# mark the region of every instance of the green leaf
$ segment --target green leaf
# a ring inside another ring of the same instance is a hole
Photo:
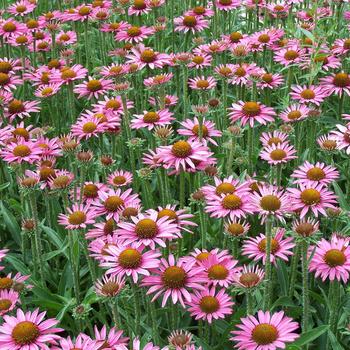
[[[311,342],[319,337],[329,329],[329,325],[322,325],[309,331],[303,334],[292,344],[290,345],[302,346],[311,343]]]
[[[4,205],[2,201],[0,201],[0,212],[4,220],[4,222],[7,228],[11,234],[16,243],[19,245],[21,244],[21,239],[20,234],[21,230],[18,224],[16,219],[13,215]]]

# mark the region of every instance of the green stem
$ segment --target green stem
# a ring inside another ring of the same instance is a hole
[[[264,310],[268,310],[270,306],[271,298],[271,280],[272,274],[271,253],[272,231],[272,220],[273,220],[271,216],[267,216],[265,224],[266,246],[266,250],[265,271],[265,276],[266,282],[265,280],[264,301],[263,306]]]
[[[305,238],[301,243],[302,257],[302,296],[303,312],[302,325],[303,331],[304,333],[308,331],[309,315],[309,292],[308,271],[308,258],[307,254],[308,250],[308,242]]]

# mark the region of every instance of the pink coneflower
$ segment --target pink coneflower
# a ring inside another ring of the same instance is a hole
[[[128,14],[129,16],[133,15],[140,16],[140,15],[149,13],[151,11],[151,7],[149,5],[149,1],[147,0],[134,0],[131,5],[128,9]]]
[[[215,129],[215,123],[214,123],[203,118],[201,129],[202,127],[202,140],[200,140],[199,135],[200,125],[199,121],[196,116],[193,120],[187,119],[181,123],[182,128],[177,130],[178,134],[188,136],[188,139],[190,142],[195,141],[202,141],[205,145],[207,141],[208,142],[213,144],[217,146],[217,142],[212,137],[221,137],[222,134],[220,130]]]
[[[158,68],[162,68],[170,63],[170,58],[168,54],[165,54],[154,51],[152,48],[146,47],[142,44],[141,44],[136,47],[131,49],[131,53],[126,56],[129,60],[126,62],[129,64],[137,64],[140,70],[145,67],[148,67],[152,69]]]
[[[320,51],[322,52],[317,52],[311,61],[310,60],[306,60],[301,64],[301,68],[304,69],[310,69],[310,68],[312,61],[322,69],[322,71],[327,71],[335,69],[338,69],[342,66],[341,61],[339,58],[329,54],[328,52],[324,52]]]
[[[58,224],[65,226],[66,229],[70,230],[74,230],[87,227],[87,225],[96,223],[94,219],[96,216],[94,209],[89,206],[91,205],[73,204],[72,208],[66,208],[68,214],[59,214],[58,219]]]
[[[318,231],[319,227],[319,222],[314,219],[310,217],[306,219],[306,218],[298,220],[293,221],[292,228],[295,233],[303,237],[309,237],[313,235],[314,233]]]
[[[158,207],[157,210],[158,213],[157,216],[158,219],[165,217],[167,217],[170,222],[178,224],[177,225],[179,230],[188,232],[192,232],[187,228],[184,226],[196,226],[198,225],[194,222],[187,219],[191,219],[195,216],[186,211],[185,209],[180,209],[176,210],[176,205],[167,204],[165,207]]]
[[[207,259],[204,259],[199,266],[198,270],[198,276],[204,278],[208,286],[218,286],[228,288],[232,283],[234,275],[241,269],[236,266],[239,260],[236,260],[229,255],[225,255],[219,256],[216,254],[210,254]]]
[[[76,123],[72,125],[71,130],[72,135],[73,137],[77,137],[79,140],[84,139],[88,139],[91,137],[95,137],[107,130],[107,126],[106,123],[101,123],[100,120],[93,116],[89,116],[87,117],[81,117]]]
[[[165,95],[164,100],[163,100],[160,102],[165,104],[163,105],[166,107],[174,106],[176,105],[178,101],[178,97],[174,95]],[[155,106],[157,105],[157,101],[152,95],[149,99],[149,103],[153,106]],[[160,98],[159,99],[160,101]]]
[[[233,283],[236,287],[241,288],[246,291],[248,289],[250,289],[258,286],[263,282],[265,274],[264,270],[258,267],[259,266],[249,265],[244,265],[242,270],[238,272],[234,275],[233,282]]]
[[[230,11],[239,7],[240,5],[240,1],[236,0],[216,0],[215,2],[215,6],[216,6],[218,10],[225,11]]]
[[[76,85],[74,89],[75,93],[79,94],[78,98],[86,97],[88,99],[94,98],[98,99],[100,95],[104,95],[107,91],[112,90],[114,85],[112,80],[104,79],[94,79],[90,76],[88,81],[81,84]]]
[[[167,74],[162,74],[151,77],[144,79],[144,85],[151,88],[158,88],[170,81],[173,77],[173,73],[165,73]]]
[[[25,313],[20,309],[17,309],[16,316],[12,316],[4,315],[4,322],[0,327],[0,347],[4,349],[22,350],[27,349],[48,349],[47,344],[54,344],[61,337],[55,334],[64,330],[60,328],[54,328],[58,323],[59,321],[53,318],[43,321],[46,314],[46,312],[39,313],[39,308],[32,312],[29,311]]]
[[[255,33],[251,36],[250,41],[251,42],[253,51],[263,51],[264,48],[271,48],[283,37],[284,33],[284,31],[280,29],[272,28],[267,28],[263,30]]]
[[[197,16],[180,16],[182,17],[175,18],[174,21],[175,27],[175,31],[181,31],[186,33],[190,31],[194,34],[194,33],[203,31],[204,29],[209,27],[209,23],[208,20],[202,18]]]
[[[311,272],[315,272],[315,277],[321,277],[324,282],[328,277],[330,281],[339,280],[337,281],[342,281],[346,284],[349,280],[350,266],[350,255],[349,238],[340,238],[333,235],[329,241],[322,238],[315,247],[311,246],[309,250],[309,255],[313,257],[310,259],[309,270]]]
[[[201,190],[205,195],[206,198],[229,194],[231,194],[237,191],[239,192],[240,190],[248,187],[248,183],[240,183],[239,179],[234,178],[231,174],[228,178],[221,179],[215,176],[214,179],[214,186],[209,184],[206,185],[201,188]]]
[[[71,184],[74,179],[74,174],[66,170],[57,170],[54,172],[54,176],[49,177],[48,184],[49,188],[53,190],[60,190],[68,188]]]
[[[159,350],[161,349],[157,346],[156,346],[151,342],[146,343],[144,346],[141,346],[141,343],[138,337],[136,337],[133,341],[132,345],[132,349],[135,350]],[[164,350],[168,349],[166,348],[164,348]]]
[[[77,192],[76,194],[77,198],[81,198],[84,203],[90,204],[98,198],[100,194],[100,192],[105,191],[107,190],[107,186],[105,184],[101,183],[94,182],[88,181],[90,182],[85,182],[82,186],[82,187],[77,188]],[[74,198],[74,192],[71,193],[72,198]]]
[[[141,27],[136,26],[132,26],[130,25],[129,27],[124,29],[117,32],[115,37],[116,41],[124,41],[133,43],[137,43],[142,42],[142,41],[155,33],[155,31],[152,27],[140,26]]]
[[[182,140],[180,140],[169,146],[165,146],[159,147],[157,153],[160,161],[164,163],[164,167],[168,169],[170,168],[174,168],[178,171],[182,170],[186,171],[187,168],[195,170],[198,163],[202,162],[206,162],[212,154],[207,146],[195,141],[191,142]]]
[[[0,19],[0,37],[7,39],[14,34],[22,34],[26,32],[26,26],[22,23],[18,22],[11,18],[7,18],[9,19]]]
[[[29,33],[27,34],[15,34],[9,37],[7,41],[8,43],[9,44],[14,47],[25,47],[29,45],[33,42],[33,38],[31,34]]]
[[[339,172],[334,167],[326,165],[326,164],[318,162],[314,165],[305,160],[305,163],[298,168],[298,169],[294,171],[291,177],[296,178],[293,183],[302,183],[307,184],[309,183],[313,185],[322,184],[326,185],[339,178]]]
[[[150,210],[145,214],[139,214],[130,218],[132,222],[119,222],[116,232],[118,238],[125,241],[125,244],[135,244],[136,247],[147,246],[154,250],[157,244],[162,247],[166,247],[165,241],[174,239],[180,237],[180,231],[177,224],[169,220],[168,216],[164,216],[158,219],[158,213],[154,210]]]
[[[10,312],[15,308],[18,303],[21,303],[18,292],[17,292],[13,290],[8,290],[4,289],[6,290],[0,290],[0,316],[2,317],[6,314]]]
[[[235,238],[238,237],[243,236],[247,234],[250,228],[250,224],[243,220],[239,220],[235,218],[234,220],[229,220],[225,223],[224,228],[225,233],[231,237]]]
[[[292,45],[281,49],[275,53],[274,58],[275,61],[285,66],[288,66],[298,64],[302,62],[306,59],[305,54],[306,54],[305,49],[302,48],[297,45]]]
[[[336,55],[345,55],[349,53],[350,51],[350,39],[336,39],[331,50],[332,50],[332,53]]]
[[[29,13],[33,12],[36,7],[36,4],[29,1],[21,0],[11,5],[7,8],[7,12],[13,15],[18,16],[22,16],[22,17],[28,14]]]
[[[95,223],[93,228],[88,231],[85,236],[86,239],[91,239],[100,238],[104,239],[108,236],[114,236],[115,230],[117,226],[116,222],[112,219],[110,219],[99,223]]]
[[[29,279],[30,275],[21,275],[21,273],[18,273],[14,276],[10,273],[4,277],[0,277],[0,290],[14,290],[19,286],[23,286],[25,282]],[[34,286],[27,284],[24,286],[29,289],[30,289]]]
[[[193,68],[200,69],[211,66],[212,57],[210,55],[202,54],[195,54],[197,55],[193,55],[189,64],[188,65],[189,68]]]
[[[12,90],[16,89],[17,85],[19,85],[23,84],[23,80],[18,77],[12,73],[10,72],[0,72],[0,84],[1,90],[4,90],[8,92],[12,92]]]
[[[311,211],[317,218],[319,213],[327,217],[326,208],[335,208],[334,204],[336,203],[336,197],[333,192],[324,187],[326,185],[320,184],[316,185],[311,183],[300,183],[299,186],[301,188],[288,188],[287,190],[289,191],[291,200],[291,205],[293,210],[300,211],[300,217],[301,219],[306,216],[307,213]]]
[[[337,95],[342,96],[344,93],[350,96],[350,75],[346,73],[342,72],[340,72],[320,79],[321,83],[320,84],[321,86],[328,95],[336,94]]]
[[[214,12],[211,7],[195,6],[195,7],[188,11],[183,15],[187,16],[204,17],[212,17],[214,14]]]
[[[111,236],[112,235],[107,235],[105,236],[91,241],[88,246],[88,250],[91,252],[90,256],[92,257],[100,263],[105,262],[105,258],[108,254],[107,249],[114,246],[116,247],[120,245],[120,241],[115,235]]]
[[[216,81],[213,77],[209,76],[207,78],[203,76],[199,77],[198,77],[191,79],[189,79],[189,87],[195,90],[210,90],[216,87],[217,82]]]
[[[55,83],[57,84],[53,84],[43,85],[39,86],[35,91],[34,95],[37,97],[42,98],[46,98],[54,95],[58,92],[60,91],[60,86],[62,85]]]
[[[80,334],[79,334],[74,341],[69,337],[66,338],[68,339],[61,339],[59,342],[59,347],[53,347],[52,350],[72,350],[76,349],[83,350],[94,350],[99,349],[100,346],[103,346],[103,342],[102,344],[92,340],[92,339],[84,335]]]
[[[294,104],[285,109],[280,115],[280,117],[284,122],[291,123],[297,122],[303,120],[307,118],[310,111],[308,107],[304,105]]]
[[[94,286],[96,294],[100,296],[105,297],[111,298],[114,297],[119,294],[122,289],[124,288],[125,284],[125,278],[121,278],[118,276],[108,276],[104,275],[103,277],[95,282],[95,286]]]
[[[127,185],[131,183],[133,178],[132,173],[122,170],[117,170],[108,176],[107,181],[109,184],[115,187],[122,187]]]
[[[143,114],[135,114],[133,119],[131,121],[131,127],[134,129],[148,128],[146,129],[151,130],[157,125],[162,126],[172,124],[170,123],[174,120],[173,115],[174,114],[167,109],[161,109],[163,110],[153,111],[144,111]]]
[[[301,86],[300,85],[296,85],[291,87],[292,92],[290,94],[291,98],[295,100],[297,100],[301,103],[305,103],[306,104],[310,103],[314,104],[318,106],[322,103],[327,96],[328,96],[323,87],[311,85],[309,87],[305,85]]]
[[[104,23],[100,28],[101,31],[104,32],[108,32],[115,33],[119,31],[127,29],[130,26],[129,23],[125,22],[126,21],[122,21],[120,22]]]
[[[120,77],[127,73],[127,67],[128,66],[119,64],[113,63],[111,65],[102,67],[100,74],[105,77],[114,78]]]
[[[41,150],[41,154],[39,154],[43,157],[57,157],[62,156],[62,151],[59,144],[58,143],[58,138],[55,137],[51,139],[48,138],[43,136],[39,136],[36,140],[36,144]]]
[[[160,262],[158,258],[162,255],[158,250],[152,250],[144,252],[143,253],[144,247],[142,246],[137,247],[125,245],[121,245],[117,246],[110,246],[106,249],[104,251],[102,262],[99,266],[107,268],[106,274],[108,275],[122,277],[127,276],[131,276],[134,282],[136,284],[140,275],[149,276],[150,272],[148,271],[158,267]]]
[[[231,297],[226,293],[224,288],[216,292],[215,287],[209,289],[204,291],[194,291],[194,294],[191,295],[191,302],[185,303],[189,306],[188,310],[193,318],[195,316],[195,320],[202,319],[208,321],[209,324],[211,324],[213,320],[224,319],[228,315],[232,314],[233,310],[232,309],[233,304]]]
[[[174,330],[176,331],[172,331],[168,337],[168,341],[169,345],[174,346],[176,350],[180,350],[184,349],[188,350],[187,347],[191,345],[192,340],[193,336],[194,335],[189,332],[184,330]]]
[[[272,132],[263,132],[260,137],[260,140],[263,146],[270,146],[274,144],[277,145],[285,142],[288,141],[288,136],[287,134],[277,130],[276,130]]]
[[[293,237],[283,238],[285,234],[286,230],[283,228],[278,228],[275,234],[271,240],[271,252],[270,259],[271,263],[276,264],[277,257],[285,261],[288,261],[288,256],[293,255],[292,248],[296,245],[293,241]],[[265,266],[266,260],[266,247],[267,243],[266,236],[262,233],[255,237],[251,237],[244,241],[242,248],[242,254],[247,256],[255,261],[263,260],[262,261]]]
[[[119,330],[115,327],[112,327],[107,333],[107,329],[104,325],[99,332],[98,328],[95,325],[94,330],[95,340],[102,343],[102,348],[117,350],[128,350],[128,344],[129,338],[125,337],[123,337],[123,331]]]
[[[252,214],[254,210],[250,199],[250,195],[248,191],[241,191],[237,191],[234,193],[217,195],[207,199],[207,204],[204,210],[209,213],[211,217],[224,218],[230,218],[232,221],[236,218],[245,218],[247,214]]]
[[[270,350],[283,349],[287,346],[284,344],[292,342],[300,336],[296,333],[293,332],[299,328],[298,323],[293,321],[291,318],[285,316],[283,311],[272,314],[268,311],[264,312],[259,310],[257,317],[249,315],[245,318],[241,318],[241,324],[237,325],[238,330],[230,332],[234,336],[230,339],[236,343],[235,347],[239,350],[252,350],[259,349]]]
[[[56,44],[66,46],[74,44],[77,42],[77,36],[76,32],[72,31],[65,31],[67,32],[62,31],[58,33],[56,37]]]
[[[140,202],[137,194],[132,194],[132,189],[128,189],[123,192],[120,188],[116,189],[110,189],[103,191],[99,194],[99,202],[97,199],[94,203],[98,215],[106,215],[107,220],[113,218],[117,223],[119,220],[119,218],[124,208],[128,206],[128,204],[135,202]]]
[[[77,64],[70,67],[65,67],[55,73],[54,77],[52,78],[53,82],[55,82],[59,83],[66,84],[70,83],[76,80],[83,79],[86,77],[88,70],[81,65]]]
[[[269,145],[264,147],[262,151],[260,153],[260,157],[264,160],[266,160],[269,164],[274,165],[286,163],[291,160],[297,158],[295,148],[287,142],[283,142],[283,143]]]
[[[329,138],[335,142],[335,148],[342,150],[344,149],[346,152],[346,154],[350,154],[350,123],[345,126],[340,124],[335,125],[339,131],[332,131],[330,135],[329,134]]]
[[[34,141],[25,141],[24,139],[20,139],[15,143],[11,143],[6,145],[0,152],[0,154],[4,161],[10,163],[18,163],[27,162],[31,164],[39,160],[41,151]]]
[[[251,101],[247,102],[240,101],[237,103],[232,104],[232,108],[229,108],[229,116],[232,122],[240,121],[241,125],[244,126],[248,123],[250,127],[253,127],[256,122],[265,125],[269,122],[274,121],[274,117],[276,114],[273,108],[264,105],[258,102]]]
[[[236,64],[228,67],[233,70],[233,74],[230,76],[229,83],[234,85],[247,86],[251,86],[252,84],[252,77],[256,77],[261,75],[265,72],[254,63],[249,64],[245,63],[240,63],[242,64]]]
[[[257,84],[257,87],[261,89],[275,89],[280,86],[283,85],[284,81],[283,75],[279,74],[263,73],[265,74],[260,75],[259,80]]]
[[[254,207],[255,212],[259,213],[259,218],[262,218],[263,223],[268,215],[272,215],[274,218],[284,222],[284,216],[290,211],[289,196],[282,190],[277,187],[270,185],[261,185],[258,192],[251,193],[251,201]]]
[[[94,109],[92,110],[96,113],[104,113],[112,117],[117,116],[123,114],[123,106],[121,96],[116,96],[112,98],[105,96],[104,100],[98,101],[98,104],[93,105]],[[132,101],[127,100],[126,104],[128,110],[133,108],[134,105]]]
[[[12,121],[17,117],[21,119],[28,117],[30,117],[30,113],[34,113],[39,112],[41,108],[39,107],[40,103],[40,101],[24,101],[16,99],[13,99],[6,105],[4,109],[4,113],[5,117]]]
[[[196,290],[205,290],[205,288],[202,284],[206,280],[202,277],[198,276],[197,271],[194,267],[195,262],[186,262],[182,260],[176,262],[174,257],[171,253],[168,258],[168,260],[164,258],[161,259],[161,263],[158,268],[154,270],[154,275],[145,277],[141,283],[141,286],[150,287],[146,294],[155,294],[152,299],[153,301],[163,294],[162,307],[164,307],[170,296],[174,305],[179,301],[181,305],[185,308],[184,298],[187,302],[191,302],[191,294],[189,293],[189,289]]]

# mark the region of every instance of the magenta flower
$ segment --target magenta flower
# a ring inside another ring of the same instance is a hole
[[[292,92],[290,94],[291,98],[295,100],[298,100],[300,103],[305,104],[311,103],[316,105],[319,106],[324,100],[328,95],[322,86],[316,86],[312,85],[308,87],[308,86],[304,85],[302,86],[298,85],[296,86],[292,86],[291,88]]]
[[[209,27],[209,21],[200,17],[196,16],[180,16],[182,17],[175,18],[174,21],[175,27],[175,31],[181,31],[186,33],[190,31],[194,34],[194,33],[203,31],[204,29]]]
[[[196,320],[200,319],[207,320],[209,324],[214,320],[220,319],[224,319],[228,315],[232,314],[233,310],[232,309],[233,304],[231,297],[226,293],[224,288],[216,292],[215,287],[211,287],[210,289],[202,291],[194,291],[191,297],[192,301],[185,303],[189,306],[188,310],[193,318],[194,316]]]
[[[274,56],[274,60],[279,63],[285,66],[289,66],[292,65],[299,64],[305,60],[306,59],[305,54],[305,49],[302,48],[297,45],[292,45],[294,46],[288,46],[287,48],[283,48],[276,52]]]
[[[159,267],[160,262],[158,258],[162,255],[158,250],[143,252],[144,248],[141,246],[137,247],[125,245],[120,245],[116,246],[110,246],[106,249],[103,258],[103,262],[99,265],[108,269],[105,274],[118,277],[131,276],[134,282],[137,283],[139,274],[146,276],[150,276],[149,270]]]
[[[107,333],[107,329],[106,326],[103,326],[100,331],[98,329],[96,325],[94,328],[95,338],[95,340],[102,343],[102,346],[106,346],[107,349],[116,350],[128,350],[128,346],[127,346],[129,339],[130,338],[124,337],[123,336],[123,331],[119,330],[115,327],[112,327]]]
[[[19,85],[23,84],[23,83],[22,79],[21,79],[14,74],[9,72],[8,73],[4,72],[0,72],[0,84],[1,90],[4,90],[8,92],[12,92],[12,90],[16,89],[17,85]]]
[[[4,349],[21,350],[37,349],[44,350],[48,349],[48,344],[55,344],[60,337],[54,333],[57,333],[63,331],[63,329],[53,327],[58,324],[58,320],[52,318],[44,321],[43,320],[46,314],[46,312],[39,313],[39,308],[32,312],[30,311],[24,313],[21,309],[17,309],[16,316],[12,316],[4,315],[4,322],[0,327],[0,347]]]
[[[188,136],[188,139],[190,142],[195,141],[201,141],[199,137],[199,120],[195,116],[194,119],[187,119],[181,123],[182,128],[177,129],[178,134]],[[206,144],[206,142],[212,143],[217,146],[217,142],[212,137],[221,137],[222,132],[216,129],[214,123],[203,118],[202,125],[202,142]]]
[[[134,117],[131,121],[131,127],[134,129],[146,128],[150,130],[154,129],[155,126],[160,125],[158,126],[170,125],[173,120],[174,120],[173,115],[174,114],[167,109],[161,109],[163,110],[153,111],[144,111],[143,114],[135,114]]]
[[[300,336],[295,332],[300,326],[290,318],[285,316],[283,311],[272,314],[268,311],[264,312],[260,310],[258,313],[257,318],[251,315],[241,319],[241,324],[237,325],[238,330],[233,331],[230,333],[234,336],[230,339],[236,343],[235,347],[239,350],[254,350],[259,349],[270,350],[283,349],[286,347],[286,343],[290,343],[296,340]]]
[[[272,132],[263,132],[260,137],[260,140],[263,146],[270,146],[274,144],[277,145],[285,142],[288,141],[288,136],[287,134],[277,130],[276,130]]]
[[[215,3],[216,6],[219,10],[224,11],[230,11],[239,7],[240,5],[240,1],[236,0],[216,0]]]
[[[257,82],[257,87],[260,89],[275,89],[284,84],[284,79],[282,75],[278,74],[265,73],[261,75],[258,84]]]
[[[97,295],[104,297],[108,297],[110,298],[114,297],[119,294],[122,289],[124,288],[125,284],[125,278],[121,278],[118,276],[111,276],[103,275],[103,277],[95,282],[94,288]]]
[[[222,287],[227,288],[231,285],[235,274],[241,269],[235,266],[238,264],[238,260],[235,260],[232,256],[223,254],[219,255],[215,254],[210,254],[207,259],[204,259],[199,266],[199,268],[197,268],[198,276],[203,278],[208,286],[218,286]]]
[[[39,107],[40,103],[40,101],[24,101],[16,99],[12,99],[5,107],[4,112],[5,117],[12,121],[17,117],[21,119],[25,118],[30,117],[30,113],[34,113],[39,112],[41,108]]]
[[[309,183],[299,183],[299,188],[288,188],[290,195],[292,210],[300,212],[300,218],[303,218],[308,212],[312,212],[317,218],[319,213],[327,217],[326,208],[335,208],[334,204],[336,203],[336,197],[333,192],[329,190],[322,184],[317,185]]]
[[[248,183],[240,183],[239,179],[234,178],[231,174],[228,178],[221,179],[215,176],[214,179],[214,184],[216,185],[212,185],[208,184],[202,187],[201,190],[205,195],[206,198],[214,197],[222,195],[232,194],[237,191],[237,192],[241,192],[239,191],[245,189],[248,191]]]
[[[287,142],[282,142],[284,143],[272,144],[264,147],[262,151],[260,153],[260,157],[264,160],[266,160],[269,164],[274,165],[286,163],[291,160],[297,158],[295,148]]]
[[[131,53],[126,56],[129,60],[126,62],[129,64],[137,64],[140,70],[145,67],[148,67],[152,69],[158,68],[162,68],[166,65],[170,64],[170,57],[168,54],[164,54],[154,51],[152,48],[146,47],[142,44],[140,44],[136,47],[131,49]]]
[[[124,41],[128,42],[137,43],[142,42],[142,41],[155,33],[154,29],[150,27],[143,26],[137,27],[139,26],[131,26],[131,24],[128,28],[122,29],[116,33],[115,40],[118,41]]]
[[[179,228],[177,224],[169,220],[168,216],[158,217],[158,213],[154,210],[150,210],[145,214],[140,214],[131,217],[131,222],[119,222],[117,231],[118,239],[123,240],[125,244],[135,244],[136,247],[145,246],[149,246],[152,250],[157,245],[164,247],[166,246],[165,241],[181,237]]]
[[[229,116],[232,122],[240,121],[240,125],[244,126],[248,123],[250,127],[253,127],[257,121],[257,123],[265,125],[269,122],[274,121],[274,117],[276,114],[272,107],[267,107],[259,102],[255,102],[251,101],[247,102],[239,101],[238,103],[234,103],[229,110],[230,111]]]
[[[200,162],[205,162],[211,157],[212,153],[208,147],[199,142],[194,141],[192,142],[181,140],[169,146],[165,146],[159,147],[157,152],[158,158],[164,165],[165,169],[174,168],[178,171],[186,171],[189,167],[189,169],[196,170],[196,165]]]
[[[259,266],[249,265],[244,265],[242,270],[238,272],[234,275],[233,284],[237,287],[242,289],[245,291],[252,288],[256,287],[262,283],[264,279],[265,274],[264,270],[258,267]]]
[[[108,176],[107,181],[109,184],[115,187],[121,187],[126,186],[132,183],[133,176],[130,172],[122,170],[117,170]]]
[[[88,99],[94,98],[98,99],[100,95],[104,95],[107,91],[112,90],[114,85],[112,80],[104,79],[94,79],[91,77],[89,77],[88,81],[81,84],[75,85],[77,86],[73,89],[75,93],[79,94],[78,98],[86,97]]]
[[[285,222],[284,217],[290,210],[289,196],[282,190],[277,187],[270,185],[263,185],[259,187],[259,191],[251,193],[251,200],[254,207],[254,211],[258,213],[260,219],[261,217],[263,223],[270,214],[278,220]]]
[[[85,228],[90,224],[94,224],[96,215],[94,208],[91,208],[89,204],[85,205],[79,204],[73,204],[72,208],[66,208],[68,214],[59,214],[58,219],[58,224],[65,226],[66,229],[70,230],[74,230],[78,229]]]
[[[332,131],[330,135],[331,139],[335,141],[335,148],[339,149],[340,150],[345,150],[346,154],[350,154],[350,123],[345,126],[340,124],[337,124],[336,126],[338,130],[334,131]]]
[[[30,141],[25,141],[24,139],[20,139],[16,143],[12,143],[8,144],[0,151],[0,155],[5,162],[12,163],[18,163],[27,162],[31,164],[39,160],[41,151],[39,147],[37,146],[36,142]]]
[[[60,70],[56,71],[52,79],[52,81],[57,83],[64,84],[68,84],[76,80],[84,79],[86,77],[88,70],[81,65],[77,64],[70,67],[65,67]]]
[[[96,137],[107,130],[107,124],[100,121],[94,114],[91,115],[88,115],[82,116],[78,119],[76,123],[71,126],[71,132],[72,136],[78,138],[78,140],[84,139],[88,139],[92,137]]]
[[[87,350],[95,350],[99,348],[99,346],[101,346],[104,344],[101,342],[93,341],[91,338],[85,335],[81,334],[79,334],[75,340],[74,342],[71,338],[72,337],[68,337],[65,339],[61,339],[59,342],[59,347],[53,347],[52,350],[70,350],[74,349]]]
[[[6,290],[0,290],[0,306],[1,304],[0,312],[0,316],[2,317],[6,314],[12,311],[17,305],[21,303],[19,296],[19,293],[15,291],[10,289],[11,290],[4,289]]]
[[[329,95],[335,94],[341,96],[345,93],[349,96],[350,96],[350,75],[346,73],[342,72],[335,74],[333,74],[324,78],[321,78],[321,83],[320,83],[326,93]]]
[[[208,78],[206,78],[203,76],[199,77],[198,77],[191,79],[189,79],[189,87],[195,90],[209,90],[214,89],[217,83],[216,81],[213,77],[209,76]]]
[[[298,122],[307,118],[310,111],[308,107],[304,105],[295,104],[290,106],[281,113],[279,117],[285,122],[290,123]]]
[[[323,238],[318,242],[316,246],[311,246],[309,250],[309,255],[311,258],[309,266],[309,271],[315,273],[315,277],[321,277],[324,282],[327,278],[331,281],[337,280],[342,281],[346,284],[349,280],[350,266],[350,254],[349,239],[340,237],[333,235],[329,241]]]
[[[271,252],[270,259],[271,263],[276,264],[277,257],[285,261],[288,261],[288,256],[293,255],[292,248],[296,245],[293,241],[293,237],[283,238],[286,231],[284,228],[278,228],[274,236],[271,241]],[[242,254],[247,256],[255,261],[263,260],[262,261],[265,266],[266,260],[266,236],[262,232],[259,236],[255,237],[251,237],[245,240],[242,247]]]
[[[141,346],[141,343],[138,337],[137,337],[133,340],[132,345],[132,349],[135,350],[160,350],[159,346],[156,346],[151,342],[146,343],[144,346]],[[166,348],[162,349],[164,350],[168,349]]]
[[[161,263],[159,267],[153,271],[154,275],[145,277],[141,283],[141,286],[150,287],[146,294],[151,294],[155,293],[152,300],[153,301],[163,294],[162,306],[163,308],[165,305],[170,296],[174,305],[178,302],[185,308],[184,300],[191,302],[192,298],[189,289],[196,290],[205,290],[205,288],[202,284],[206,280],[202,277],[198,276],[197,271],[194,267],[195,262],[186,262],[182,260],[176,262],[174,257],[171,253],[166,261],[165,257],[161,259]]]
[[[322,184],[327,185],[335,180],[339,178],[339,173],[335,167],[329,166],[323,163],[318,162],[314,165],[306,161],[302,165],[292,173],[291,177],[296,178],[294,181],[295,184],[302,183],[306,184],[309,183],[315,185]]]
[[[92,204],[96,207],[96,211],[98,215],[106,215],[106,218],[109,219],[113,218],[117,223],[121,214],[125,207],[134,202],[140,202],[137,194],[132,194],[132,189],[128,189],[123,192],[120,188],[114,190],[110,189],[100,192],[99,196],[99,200],[95,200]]]
[[[253,214],[254,208],[251,202],[250,194],[248,190],[236,191],[235,193],[223,194],[214,196],[207,199],[207,204],[204,210],[209,213],[211,217],[224,218],[230,218],[232,221],[236,218],[245,218],[247,214]]]

